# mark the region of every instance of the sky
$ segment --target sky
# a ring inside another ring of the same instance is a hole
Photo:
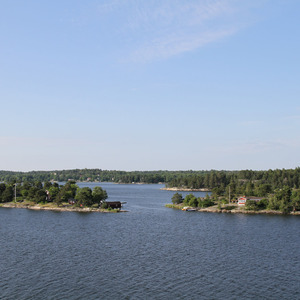
[[[299,0],[67,0],[0,0],[0,170],[26,171],[37,170],[57,170],[81,168],[98,168],[106,170],[237,170],[247,169],[260,170],[300,167],[300,37]]]

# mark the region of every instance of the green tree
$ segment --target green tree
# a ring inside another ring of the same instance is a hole
[[[13,201],[13,195],[14,197],[13,188],[11,185],[10,185],[6,186],[6,187],[2,194],[2,202],[9,202]]]
[[[172,198],[172,203],[175,204],[179,204],[183,202],[183,198],[181,193],[180,195],[178,192],[174,194]]]
[[[192,193],[187,195],[186,195],[183,201],[183,202],[185,205],[189,205],[189,202],[195,198],[195,197]]]
[[[35,194],[34,198],[33,199],[34,202],[38,203],[42,203],[46,201],[46,199],[47,195],[45,191],[41,189],[38,189]]]
[[[198,201],[196,197],[194,196],[192,197],[191,197],[188,203],[189,206],[193,207],[197,207],[198,205]]]
[[[51,186],[49,189],[49,193],[52,201],[54,202],[56,198],[59,193],[60,190],[59,187],[57,187]]]
[[[283,213],[287,213],[291,211],[292,210],[291,195],[292,195],[291,190],[289,186],[284,186],[280,191],[280,209]]]
[[[293,211],[297,211],[300,210],[300,189],[296,189],[292,191],[291,202],[291,206],[292,204]]]
[[[103,201],[106,200],[108,198],[107,194],[108,193],[99,186],[95,186],[97,187],[94,187],[93,192],[92,190],[93,202],[95,204],[100,204],[102,200]]]
[[[35,181],[34,184],[35,187],[39,189],[43,189],[43,185],[41,181]]]
[[[245,206],[246,209],[248,210],[252,210],[257,211],[259,209],[256,201],[254,200],[247,200]]]
[[[0,202],[2,202],[2,195],[6,188],[6,185],[4,183],[0,183]]]
[[[77,193],[75,197],[75,198],[77,201],[77,205],[84,206],[90,206],[93,204],[93,200],[92,191],[89,187],[84,187],[82,188],[78,188]]]
[[[44,182],[44,189],[47,190],[48,190],[52,187],[52,183],[48,181]]]

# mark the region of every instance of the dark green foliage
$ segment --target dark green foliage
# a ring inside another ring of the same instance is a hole
[[[8,185],[2,193],[1,198],[2,202],[9,202],[13,201],[14,194],[13,191],[13,187],[10,185]]]
[[[44,189],[47,190],[48,190],[52,187],[52,183],[48,181],[44,183]]]
[[[100,202],[106,200],[108,198],[107,193],[107,192],[100,187],[98,186],[97,186],[95,187],[94,188],[92,192],[93,202],[95,205],[96,203],[99,204],[102,203]]]
[[[192,193],[187,195],[186,196],[183,201],[183,202],[185,205],[189,205],[191,206],[190,202],[191,203],[196,203],[194,202],[198,200],[197,199]]]
[[[90,206],[94,204],[92,194],[92,190],[88,187],[84,187],[79,189],[78,188],[75,198],[77,202],[75,203],[79,206]]]
[[[182,194],[176,193],[175,193],[172,198],[172,203],[175,204],[179,204],[183,202],[183,199]]]
[[[288,213],[293,210],[292,192],[289,186],[283,186],[283,188],[277,189],[276,189],[274,194],[269,197],[269,203],[268,207],[269,209],[278,210],[282,211],[284,213]]]
[[[55,202],[57,195],[58,197],[59,191],[60,193],[59,187],[52,186],[48,189],[51,199],[50,197],[51,201]]]
[[[189,206],[193,207],[197,207],[198,205],[198,199],[195,197],[191,197],[188,203]]]
[[[225,211],[229,210],[227,211],[231,210],[236,209],[236,206],[234,206],[228,205],[230,206],[226,206],[221,209],[223,210],[227,210]]]
[[[35,194],[34,198],[32,200],[36,203],[42,203],[46,202],[46,195],[47,197],[45,190],[41,189],[38,189]]]
[[[51,180],[60,181],[67,181],[71,178],[80,181],[103,181],[127,183],[142,183],[155,183],[162,182],[166,183],[167,187],[202,188],[206,188],[213,189],[213,196],[221,196],[225,194],[228,196],[229,183],[232,196],[242,195],[263,197],[277,189],[288,185],[291,189],[300,189],[300,168],[295,169],[290,169],[259,171],[246,170],[238,171],[218,171],[214,170],[208,171],[136,171],[129,172],[121,171],[112,171],[97,169],[81,169],[54,171],[13,172],[7,171],[0,171],[0,181],[11,182],[11,183],[29,181],[33,182],[38,181],[35,186],[40,188],[41,182],[47,182]]]
[[[251,200],[247,200],[247,201],[245,205],[245,206],[247,210],[253,210],[255,211],[262,210],[266,209],[269,203],[267,199],[263,199],[259,201]]]
[[[246,204],[245,205],[245,206],[247,210],[251,210],[255,211],[259,210],[257,203],[257,201],[253,200],[247,200]]]
[[[205,197],[204,199],[202,198],[198,198],[198,207],[204,208],[209,207],[215,205],[214,201],[212,201],[209,197]]]
[[[267,208],[268,206],[268,201],[265,197],[265,199],[263,199],[257,202],[257,206],[259,210],[263,210]]]
[[[291,201],[292,209],[293,211],[300,210],[300,189],[296,189],[298,190],[293,190],[292,192]]]
[[[77,201],[77,205],[82,206],[91,206],[94,204],[98,204],[107,198],[107,192],[100,187],[95,187],[93,193],[91,189],[87,187],[81,188],[81,189],[76,185],[74,181],[69,181],[64,185],[60,186],[57,184],[45,183],[42,185],[37,181],[32,183],[26,182],[16,185],[16,194],[18,201],[30,200],[36,203],[45,203],[50,201],[54,202],[59,205],[75,198]],[[9,202],[13,201],[14,197],[14,186],[10,184],[0,183],[0,202]]]
[[[193,207],[198,207],[203,208],[215,205],[214,201],[212,201],[212,200],[208,194],[207,194],[205,198],[196,198],[193,194],[189,194],[184,198],[183,203],[186,205]]]
[[[3,202],[2,197],[2,195],[6,188],[6,185],[4,183],[0,183],[0,202]]]
[[[102,210],[103,209],[107,209],[108,208],[108,204],[104,201],[101,205]]]

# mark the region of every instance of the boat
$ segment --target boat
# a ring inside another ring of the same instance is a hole
[[[183,207],[182,210],[185,211],[196,211],[196,209],[191,207]]]

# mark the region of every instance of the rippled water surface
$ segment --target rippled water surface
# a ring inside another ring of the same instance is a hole
[[[108,192],[109,200],[128,201],[124,208],[130,212],[115,214],[39,211],[0,208],[0,299],[7,299],[300,299],[300,216],[286,216],[246,215],[184,212],[166,208],[165,204],[170,202],[173,192],[159,190],[161,185],[117,185],[106,183],[100,183]],[[92,187],[96,184],[79,184]]]

